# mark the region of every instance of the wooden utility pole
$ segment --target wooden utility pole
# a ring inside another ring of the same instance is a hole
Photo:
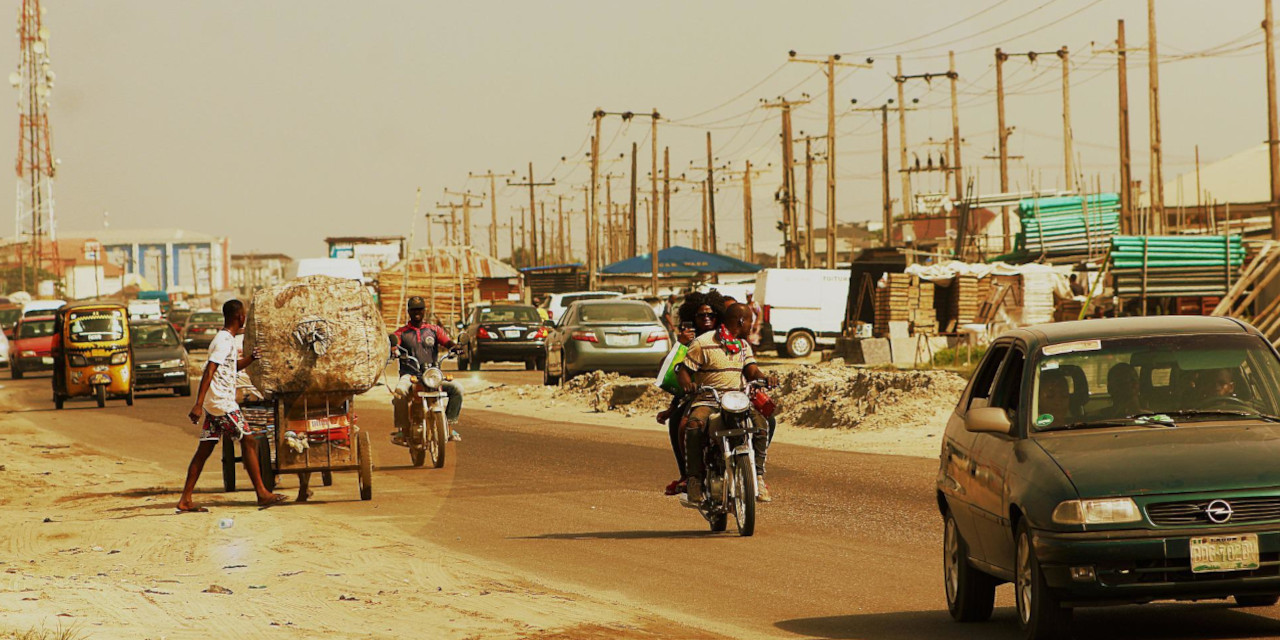
[[[910,174],[907,170],[909,166],[908,159],[908,148],[906,124],[904,89],[905,78],[903,75],[902,58],[899,54],[896,58],[897,68],[896,80],[899,123],[900,161],[900,175],[902,191],[902,211],[904,216],[909,216],[913,213],[910,198]],[[999,78],[999,69],[997,65],[997,78]]]
[[[483,174],[477,174],[469,172],[468,176],[474,178],[488,178],[490,186],[490,190],[489,199],[491,211],[491,223],[489,229],[489,250],[493,257],[497,258],[498,254],[497,244],[498,242],[498,226],[496,208],[496,177],[514,177],[514,172],[503,174],[496,174],[491,170]]]
[[[753,209],[751,185],[751,164],[749,159],[745,163],[745,169],[743,174],[744,204],[743,202],[744,216],[744,251],[747,262],[754,262],[755,257],[753,237],[754,233],[753,224]]]
[[[812,138],[806,136],[805,141],[805,209],[806,241],[805,268],[816,268],[815,261],[816,257],[813,208],[813,158],[811,150],[811,144]]]
[[[595,290],[598,285],[599,258],[597,253],[599,233],[598,216],[598,199],[600,127],[603,110],[597,109],[592,115],[594,123],[594,134],[591,140],[591,177],[586,246],[588,277],[588,288]]]
[[[1070,112],[1069,48],[1065,45],[1056,52],[1062,64],[1063,134],[1064,162],[1064,189],[1069,191],[1073,190],[1074,178],[1072,134]]]
[[[663,231],[662,248],[667,248],[671,246],[670,192],[670,174],[669,147],[664,147],[663,189]]]
[[[707,168],[706,186],[708,206],[708,252],[713,253],[718,253],[717,242],[715,200],[714,172],[712,152],[712,137],[709,130],[706,134]]]
[[[996,74],[998,123],[997,134],[998,138],[1000,193],[1009,193],[1008,164],[1008,153],[1007,144],[1009,132],[1006,126],[1004,100],[1003,65],[1008,56],[998,47],[995,52],[995,64]],[[1009,206],[1004,206],[1001,211],[1002,229],[1002,253],[1009,253],[1011,246],[1011,231]]]
[[[882,233],[884,246],[888,247],[892,246],[892,202],[890,192],[888,114],[888,103],[880,107],[882,133],[881,137],[882,147],[881,159],[882,181],[882,213],[884,226]]]
[[[1265,0],[1265,19],[1262,25],[1264,32],[1266,63],[1269,165],[1270,169],[1270,201],[1269,206],[1272,235],[1272,239],[1280,239],[1280,131],[1278,131],[1277,117],[1276,70],[1273,36],[1273,19],[1272,0]]]
[[[550,233],[547,229],[546,206],[545,201],[539,201],[540,217],[540,223],[537,225],[542,231],[540,250],[540,254],[543,258],[543,262],[547,262],[550,251],[551,242]]]
[[[708,200],[707,195],[708,191],[707,187],[708,183],[704,180],[701,184],[701,243],[698,250],[707,251],[708,225]]]
[[[565,215],[563,207],[563,195],[557,195],[558,233],[558,254],[557,261],[562,264],[569,262],[566,241],[566,236]]]
[[[627,258],[638,256],[638,231],[637,208],[637,144],[633,141],[631,153],[631,168],[628,218],[627,225],[628,229],[627,236]]]
[[[784,251],[784,267],[795,268],[798,262],[797,216],[795,210],[795,185],[791,110],[793,106],[806,104],[809,100],[793,101],[780,98],[777,102],[763,104],[767,108],[779,108],[782,112],[782,150],[783,184],[781,198],[783,210],[782,226]]]
[[[955,202],[958,207],[965,200],[962,171],[961,153],[962,141],[960,136],[959,119],[958,88],[958,73],[956,69],[954,51],[949,51],[949,71],[951,107],[953,152],[952,169],[955,184],[956,196]]]
[[[1163,183],[1162,174],[1162,150],[1159,108],[1158,59],[1155,7],[1154,0],[1147,0],[1148,16],[1149,92],[1150,124],[1150,147],[1151,159],[1149,192],[1150,196],[1150,209],[1153,225],[1150,232],[1157,234],[1163,233],[1165,228]]]
[[[531,223],[531,245],[525,245],[532,249],[531,266],[539,266],[540,262],[536,224],[536,207],[535,188],[543,186],[554,186],[556,183],[554,179],[548,182],[536,182],[534,178],[532,161],[528,165],[528,180],[523,183],[514,183],[509,178],[506,182],[510,186],[524,186],[529,188],[530,217],[535,220]],[[594,157],[593,157],[593,174],[595,170]]]
[[[657,184],[658,177],[657,168],[657,126],[660,116],[655,108],[651,114],[651,193],[649,207],[650,214],[649,243],[650,247],[652,279],[651,283],[652,295],[658,296],[658,272],[659,268],[658,251],[658,210],[659,204],[657,195],[658,191]]]
[[[1118,65],[1119,116],[1120,194],[1122,233],[1132,234],[1136,232],[1133,213],[1129,115],[1127,80],[1127,52],[1125,38],[1125,20],[1118,20],[1117,43]]]
[[[470,214],[472,206],[476,206],[471,203],[471,198],[479,198],[482,204],[485,196],[473,194],[469,192],[456,192],[445,189],[443,193],[447,196],[457,196],[464,200],[460,205],[463,212],[463,241],[467,246],[471,246],[471,218]]]

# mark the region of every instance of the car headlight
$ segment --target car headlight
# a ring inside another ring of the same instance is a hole
[[[721,406],[722,410],[733,413],[741,413],[746,411],[750,405],[750,400],[746,393],[739,391],[730,391],[721,395]]]
[[[1124,523],[1141,521],[1142,517],[1136,503],[1130,498],[1109,498],[1105,499],[1070,500],[1060,503],[1053,512],[1052,519],[1055,523],[1074,525]]]
[[[33,350],[22,350],[20,355],[23,357],[34,357],[38,354]]]
[[[160,368],[175,368],[182,367],[186,364],[180,359],[174,359],[170,360],[167,360],[160,363]]]
[[[71,366],[87,366],[87,361],[84,355],[80,354],[69,354],[68,361]]]
[[[128,359],[128,353],[125,351],[120,351],[115,353],[111,355],[110,363],[113,365],[118,365],[126,363]]]
[[[422,377],[422,384],[428,389],[434,390],[440,388],[444,380],[444,375],[440,369],[433,368],[427,370]]]

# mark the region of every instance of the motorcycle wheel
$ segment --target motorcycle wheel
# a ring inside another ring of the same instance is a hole
[[[446,453],[446,444],[448,437],[447,421],[442,415],[438,415],[428,426],[426,452],[430,457],[433,468],[441,468],[445,465]]]
[[[720,514],[712,515],[709,520],[710,526],[710,530],[713,532],[723,532],[727,530],[727,522],[728,518],[727,514],[721,513]]]
[[[95,386],[94,392],[97,405],[100,409],[105,406],[106,396],[106,386],[101,384]]]
[[[412,465],[415,467],[421,467],[425,463],[427,451],[426,453],[427,443],[419,440],[424,434],[423,430],[417,430],[414,438],[410,439],[408,448],[411,458]]]
[[[755,514],[757,487],[754,471],[745,456],[734,456],[733,501],[735,518],[740,536],[747,537],[753,536],[755,524]]]

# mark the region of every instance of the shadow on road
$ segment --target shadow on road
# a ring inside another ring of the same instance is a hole
[[[1280,621],[1252,613],[1276,612],[1274,608],[1240,609],[1224,602],[1207,604],[1165,604],[1085,609],[1076,611],[1073,637],[1095,640],[1215,640],[1276,637],[1280,632]],[[831,639],[904,640],[927,638],[939,640],[981,638],[995,640],[1021,638],[1016,621],[1016,613],[1010,606],[996,610],[990,623],[962,624],[953,622],[946,610],[885,613],[794,619],[775,623],[776,627],[787,632],[810,637]]]
[[[586,532],[578,533],[551,533],[534,536],[527,536],[510,538],[520,540],[628,540],[651,539],[695,539],[722,536],[727,534],[705,531],[680,531],[632,530],[625,531]]]

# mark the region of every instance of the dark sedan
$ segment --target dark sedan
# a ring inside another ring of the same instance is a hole
[[[548,337],[544,384],[557,384],[562,378],[566,380],[580,373],[595,370],[641,376],[655,376],[672,345],[667,332],[650,306],[642,301],[616,300],[591,300],[572,303]]]
[[[1280,356],[1255,328],[1229,318],[1171,316],[1065,322],[1010,331],[993,342],[946,426],[936,496],[944,521],[944,580],[949,611],[959,621],[985,620],[991,615],[995,585],[1013,581],[1019,622],[1030,639],[1067,636],[1073,607],[1159,600],[1234,598],[1240,606],[1270,606],[1280,597],[1280,418]]]
[[[189,349],[207,349],[212,340],[225,323],[221,312],[209,311],[198,311],[190,314],[187,319],[182,332],[182,339],[185,346]]]
[[[457,359],[458,369],[479,370],[483,362],[496,362],[505,361],[524,362],[529,371],[543,366],[544,340],[548,331],[542,324],[540,315],[535,306],[512,304],[490,304],[476,306],[467,317],[467,321],[459,325],[460,333],[455,341],[463,350]]]
[[[130,322],[134,358],[134,386],[135,390],[168,389],[182,396],[189,396],[191,392],[187,352],[170,324],[162,320]]]

